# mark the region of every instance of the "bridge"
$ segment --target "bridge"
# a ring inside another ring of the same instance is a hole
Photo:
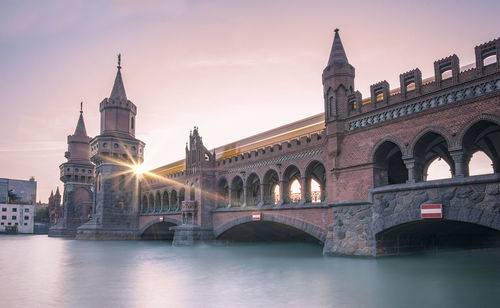
[[[390,90],[386,81],[371,85],[371,96],[364,99],[353,87],[354,69],[347,61],[340,39],[337,32],[329,63],[323,74],[325,112],[212,150],[206,150],[196,127],[190,136],[185,159],[153,170],[142,181],[139,214],[139,235],[145,239],[171,239],[178,245],[203,239],[210,241],[310,241],[322,244],[326,255],[376,256],[439,248],[476,248],[500,246],[500,90],[499,39],[475,47],[476,64],[460,68],[458,56],[454,55],[434,62],[435,76],[423,80],[419,69],[400,74],[400,88]],[[434,204],[440,218],[422,218],[422,206]],[[427,175],[432,167],[445,175],[440,179],[433,180]],[[473,162],[476,158],[490,171],[479,172]]]

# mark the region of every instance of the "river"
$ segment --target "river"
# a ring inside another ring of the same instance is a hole
[[[67,240],[38,235],[0,235],[0,307],[310,307],[500,307],[500,249],[433,253],[372,259],[333,257],[322,257],[322,246],[302,243],[273,243],[235,244],[224,246],[173,247],[167,241],[130,241],[100,242]]]

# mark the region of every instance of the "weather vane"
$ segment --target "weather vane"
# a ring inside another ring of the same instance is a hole
[[[83,113],[83,100],[80,105],[81,109],[80,107],[80,113]]]
[[[119,52],[118,57],[118,68],[121,68],[121,55]]]

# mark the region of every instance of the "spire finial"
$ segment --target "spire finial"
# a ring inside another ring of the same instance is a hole
[[[338,27],[337,29],[336,27],[334,30],[335,33],[338,33],[339,31]]]
[[[118,64],[117,68],[120,69],[121,69],[121,55],[119,52],[118,57]]]
[[[83,100],[80,105],[81,109],[80,107],[80,112],[82,115],[83,111]]]

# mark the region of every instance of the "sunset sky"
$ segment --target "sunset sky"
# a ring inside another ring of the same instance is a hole
[[[84,101],[84,115],[88,134],[93,137],[99,133],[99,102],[110,94],[116,72],[117,53],[122,53],[122,72],[128,98],[138,106],[136,137],[145,142],[145,167],[149,169],[184,158],[184,147],[193,126],[198,126],[206,147],[213,148],[323,111],[321,73],[327,62],[333,37],[333,29],[338,27],[349,61],[356,69],[356,86],[366,98],[369,94],[369,85],[386,79],[393,88],[398,87],[400,73],[419,67],[425,77],[433,76],[433,61],[456,53],[462,66],[474,62],[474,46],[496,38],[500,35],[500,1],[257,1],[11,1],[1,0],[0,5],[0,102],[1,106],[0,177],[24,179],[34,176],[38,182],[38,199],[46,202],[51,189],[63,186],[59,179],[59,165],[65,161],[66,137],[74,132],[79,113],[80,101]]]

